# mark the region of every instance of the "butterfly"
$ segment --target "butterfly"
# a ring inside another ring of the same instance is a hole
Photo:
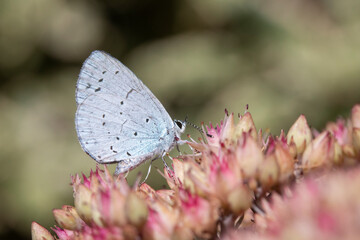
[[[76,88],[76,97],[77,109],[75,119],[75,125],[79,141],[83,150],[99,164],[117,163],[115,174],[127,172],[148,160],[152,160],[161,157],[167,167],[164,157],[175,145],[186,143],[179,138],[186,128],[186,121],[172,120],[162,104],[146,86],[125,66],[118,60],[103,51],[94,51],[84,62],[79,75]]]

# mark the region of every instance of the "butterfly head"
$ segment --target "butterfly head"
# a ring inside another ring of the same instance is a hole
[[[185,131],[186,125],[186,120],[184,121],[178,120],[174,120],[176,133],[177,137],[180,137],[181,133],[183,133]]]

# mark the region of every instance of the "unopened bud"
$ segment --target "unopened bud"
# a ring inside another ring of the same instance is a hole
[[[355,129],[356,128],[360,129],[360,104],[356,104],[358,105],[355,105],[352,109],[351,119],[352,125]]]
[[[54,240],[53,236],[51,235],[49,231],[37,223],[36,222],[32,222],[31,226],[31,230],[32,240]]]
[[[310,169],[322,166],[329,164],[333,159],[334,155],[334,140],[330,133],[331,132],[325,131],[324,132],[317,136],[312,142],[305,150],[303,155],[302,164],[305,171],[310,170]]]
[[[125,207],[126,215],[130,223],[138,227],[141,227],[146,221],[148,214],[148,209],[146,204],[144,200],[137,196],[135,192],[131,192],[127,197]]]
[[[307,121],[304,115],[300,115],[300,116],[296,121],[291,127],[288,132],[287,137],[288,145],[292,141],[296,144],[297,154],[302,154],[304,151],[306,147],[310,142],[312,138],[311,130],[310,129],[307,123]]]
[[[252,117],[250,113],[248,112],[247,112],[242,116],[241,116],[235,128],[235,137],[238,138],[245,132],[246,133],[250,132],[251,137],[252,137],[255,139],[257,139],[257,134],[254,122]]]
[[[92,215],[91,202],[92,193],[88,188],[83,185],[79,185],[75,193],[75,198],[74,203],[76,210],[79,215],[86,223],[90,223],[92,219]]]

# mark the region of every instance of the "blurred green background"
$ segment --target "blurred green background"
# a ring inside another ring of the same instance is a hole
[[[279,134],[281,127],[286,131],[301,113],[305,114],[313,127],[321,129],[328,120],[335,120],[339,115],[348,116],[352,106],[360,100],[360,1],[354,0],[288,0],[269,1],[241,0],[70,0],[0,0],[0,162],[0,239],[30,238],[30,221],[36,221],[47,228],[54,225],[52,210],[66,204],[73,205],[70,175],[83,172],[88,175],[90,169],[95,167],[95,162],[81,150],[74,127],[74,116],[76,109],[74,97],[76,81],[82,63],[94,49],[105,50],[123,62],[148,86],[164,105],[172,117],[183,120],[187,114],[192,122],[198,124],[202,121],[218,123],[223,117],[225,108],[232,112],[244,113],[246,103],[250,106],[257,128],[270,129],[273,134]],[[154,168],[147,182],[151,185],[159,187],[164,183]],[[131,173],[129,178],[132,183],[138,171],[147,172],[148,163]],[[187,132],[197,139],[198,133],[188,128]],[[161,168],[162,164],[158,159],[157,166]]]

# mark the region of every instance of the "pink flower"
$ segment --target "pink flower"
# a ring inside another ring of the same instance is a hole
[[[180,217],[183,228],[188,228],[192,232],[198,237],[204,238],[208,238],[212,236],[216,231],[216,225],[219,215],[218,209],[216,203],[214,203],[184,190],[179,190],[180,204]]]
[[[315,168],[324,167],[330,166],[334,158],[335,146],[334,138],[332,136],[329,131],[325,131],[317,136],[305,150],[303,156],[302,160],[302,164],[304,171],[308,171]]]
[[[269,137],[268,142],[268,146],[267,150],[266,155],[269,156],[273,155],[275,157],[279,171],[279,181],[281,182],[286,181],[293,175],[295,167],[295,160],[293,156],[293,154],[291,154],[291,144],[290,146],[286,144],[286,139],[282,131],[282,135],[278,138],[274,139],[271,137]],[[272,171],[276,171],[275,169]]]
[[[360,126],[360,104],[356,104],[352,109],[351,118],[351,120],[353,128],[358,128],[359,130]]]
[[[37,223],[36,222],[32,222],[31,226],[31,230],[32,238],[34,240],[54,240],[54,238],[47,229],[46,229]]]
[[[179,219],[179,208],[174,208],[170,206],[166,203],[161,201],[156,201],[151,204],[152,205],[150,209],[148,219],[144,227],[143,231],[143,235],[144,239],[148,240],[157,239],[171,239]]]
[[[97,168],[95,172],[91,171],[89,177],[83,176],[83,182],[78,175],[72,178],[75,200],[75,207],[65,206],[61,209],[56,209],[53,211],[56,221],[61,228],[57,227],[53,229],[60,239],[77,239],[80,235],[85,239],[135,239],[140,233],[144,224],[147,220],[148,212],[148,208],[147,204],[136,189],[131,189],[124,178],[120,177],[114,179],[109,173],[106,167],[104,171]]]
[[[263,207],[267,215],[265,216],[256,216],[255,220],[257,224],[261,223],[262,235],[265,239],[295,239],[357,239],[360,233],[357,220],[360,216],[360,205],[358,199],[360,196],[358,190],[360,186],[360,169],[358,168],[350,172],[344,171],[330,174],[319,179],[312,178],[300,183],[290,192],[283,197],[276,195],[272,200],[272,204],[264,204]]]
[[[302,154],[304,151],[307,145],[309,145],[310,141],[312,140],[312,136],[310,128],[304,115],[300,115],[300,116],[296,121],[291,127],[287,135],[287,141],[289,145],[292,142],[294,142],[296,146],[297,152],[297,154]]]
[[[74,207],[66,205],[65,205],[60,209],[55,209],[53,210],[53,214],[55,218],[55,220],[58,224],[60,227],[71,230],[78,230],[82,228],[85,224],[83,220],[80,217]]]

